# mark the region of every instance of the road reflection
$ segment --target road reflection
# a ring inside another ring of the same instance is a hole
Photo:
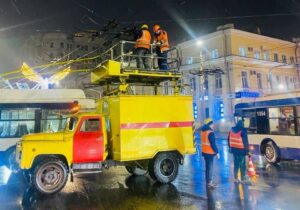
[[[176,187],[172,184],[166,184],[152,183],[148,177],[144,176],[130,176],[126,178],[125,185],[118,188],[110,189],[98,187],[91,189],[91,186],[87,186],[89,191],[86,195],[81,192],[62,193],[52,196],[46,196],[39,193],[33,188],[29,187],[24,192],[21,204],[23,209],[47,209],[52,208],[63,209],[67,206],[70,209],[84,209],[88,208],[109,209],[142,209],[145,207],[152,209],[161,208],[163,209],[168,206],[180,206],[180,195]]]

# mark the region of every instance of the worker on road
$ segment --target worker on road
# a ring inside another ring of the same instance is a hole
[[[247,130],[244,127],[244,122],[241,120],[239,120],[234,128],[233,126],[230,132],[229,131],[228,139],[229,151],[233,154],[234,160],[234,181],[238,183],[238,182],[242,181],[242,183],[249,184],[249,182],[246,175],[246,157],[249,153],[249,147]],[[238,174],[239,170],[241,175],[241,180],[239,179]]]
[[[156,51],[158,58],[158,65],[160,70],[168,70],[167,56],[167,52],[169,49],[168,35],[166,31],[162,29],[159,25],[155,25],[153,28],[154,34],[155,35],[153,44],[156,44]]]
[[[218,150],[216,146],[215,139],[215,135],[213,130],[214,124],[213,126],[213,121],[211,118],[207,118],[204,122],[205,123],[202,127],[201,132],[201,136],[202,154],[204,158],[205,162],[206,172],[205,171],[207,187],[210,188],[214,188],[217,186],[216,185],[213,181],[213,166],[214,158],[216,155],[219,159],[219,155]]]
[[[135,32],[135,36],[136,40],[135,48],[137,56],[136,60],[137,62],[137,68],[140,69],[145,69],[150,70],[151,68],[150,63],[151,61],[150,54],[151,34],[150,34],[148,25],[145,24],[141,26],[141,29],[137,29]]]

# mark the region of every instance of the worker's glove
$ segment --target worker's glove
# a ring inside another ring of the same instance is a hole
[[[220,159],[220,154],[219,153],[216,155],[217,159]]]
[[[156,42],[157,47],[158,46],[161,46],[163,44],[160,42]]]

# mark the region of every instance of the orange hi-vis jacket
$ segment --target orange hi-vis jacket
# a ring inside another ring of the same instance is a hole
[[[232,132],[234,131],[230,131],[229,136],[229,141],[230,147],[240,149],[245,149],[245,148],[241,134],[242,131],[240,131],[237,133]]]
[[[151,35],[149,31],[147,30],[142,30],[142,36],[136,40],[135,48],[141,48],[150,49],[151,39]]]
[[[159,42],[162,44],[159,47],[161,52],[163,52],[169,50],[169,46],[168,35],[166,31],[162,30],[161,29],[161,33],[157,36],[156,37],[155,42]]]
[[[215,154],[215,153],[212,147],[211,146],[210,142],[208,136],[209,138],[209,134],[213,131],[209,130],[206,130],[208,131],[202,131],[201,134],[201,141],[202,149],[202,153],[209,154]]]

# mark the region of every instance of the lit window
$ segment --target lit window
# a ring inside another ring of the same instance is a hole
[[[239,55],[245,57],[247,56],[247,51],[245,47],[240,47],[239,50]]]
[[[196,89],[196,82],[195,77],[191,79],[191,86],[193,91],[197,90]]]
[[[262,80],[262,74],[261,73],[257,73],[257,79],[258,89],[263,89]]]
[[[209,86],[208,81],[208,75],[205,75],[204,82],[204,88],[205,96],[208,96],[208,90]]]
[[[256,51],[255,53],[254,51],[254,58],[256,59],[260,59],[260,52]]]
[[[286,87],[289,87],[289,77],[287,76],[285,76],[285,79]]]
[[[293,64],[295,63],[294,58],[292,55],[290,58],[290,63]]]
[[[283,63],[287,63],[287,60],[286,55],[282,55],[282,61]]]
[[[276,53],[274,53],[274,62],[278,62],[278,54]]]
[[[245,88],[249,88],[248,77],[248,75],[246,71],[242,71],[242,87]]]
[[[189,65],[193,64],[193,57],[189,57],[188,59],[187,57],[187,64]]]
[[[295,88],[297,88],[297,82],[296,84],[297,79],[295,78],[293,78],[294,89]]]
[[[218,49],[215,49],[211,51],[211,58],[214,59],[218,58],[219,56]]]
[[[270,57],[269,52],[264,52],[263,55],[263,59],[266,60],[270,60]]]
[[[220,74],[216,74],[216,87],[217,89],[221,89],[222,87],[222,75]]]

